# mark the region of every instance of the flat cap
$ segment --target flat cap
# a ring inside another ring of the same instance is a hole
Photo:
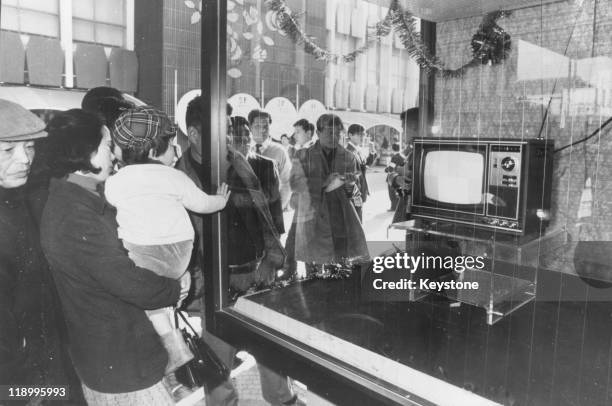
[[[4,99],[0,99],[0,141],[23,141],[46,137],[47,133],[45,130],[45,123],[34,114],[20,105]]]

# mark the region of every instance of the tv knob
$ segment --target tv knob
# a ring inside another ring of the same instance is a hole
[[[501,167],[506,171],[512,171],[516,165],[514,159],[510,157],[506,157],[502,159],[501,163]]]

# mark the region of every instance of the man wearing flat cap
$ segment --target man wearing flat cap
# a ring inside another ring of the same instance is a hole
[[[34,140],[46,137],[45,124],[35,115],[19,105],[0,98],[0,291],[0,385],[66,385],[66,381],[60,345],[59,332],[63,325],[53,282],[40,248],[39,234],[26,198],[25,189],[34,155]]]

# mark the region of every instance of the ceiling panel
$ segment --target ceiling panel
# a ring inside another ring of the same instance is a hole
[[[400,0],[403,7],[418,17],[427,20],[437,22],[475,16],[481,16],[491,11],[502,9],[509,10],[562,1],[567,0]]]

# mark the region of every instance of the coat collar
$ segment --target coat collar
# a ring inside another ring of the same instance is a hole
[[[75,179],[63,178],[62,179],[52,178],[50,184],[50,193],[57,194],[66,197],[69,201],[73,201],[77,199],[82,203],[91,208],[97,212],[102,214],[109,205],[99,193],[94,192],[82,185],[73,181]]]
[[[0,204],[13,208],[17,207],[22,204],[25,194],[25,190],[24,186],[20,186],[22,187],[8,189],[0,187]]]

